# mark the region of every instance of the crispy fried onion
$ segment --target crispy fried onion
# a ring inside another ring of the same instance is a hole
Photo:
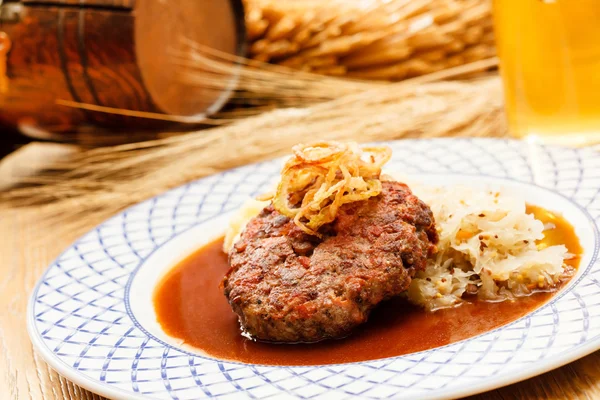
[[[382,185],[380,180],[381,168],[391,158],[391,149],[387,147],[368,147],[360,149],[356,143],[318,142],[306,145],[300,144],[293,147],[294,155],[287,161],[282,170],[280,181],[276,193],[261,199],[268,200],[272,199],[274,208],[282,214],[294,220],[295,224],[306,233],[320,237],[318,231],[321,226],[333,222],[340,207],[344,204],[368,199],[381,193]]]

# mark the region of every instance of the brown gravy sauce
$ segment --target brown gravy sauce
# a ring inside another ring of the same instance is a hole
[[[228,268],[227,256],[222,252],[222,239],[218,239],[193,253],[165,276],[154,292],[154,305],[160,326],[169,336],[181,339],[186,343],[215,358],[241,362],[274,365],[319,365],[363,361],[403,355],[449,344],[478,335],[511,322],[538,308],[550,299],[554,293],[540,292],[517,300],[493,303],[479,301],[467,302],[458,307],[429,313],[400,299],[391,300],[375,309],[366,324],[360,327],[348,338],[311,344],[271,344],[255,342],[242,336],[238,322],[219,286],[222,279]],[[557,227],[545,232],[545,238],[539,242],[549,245],[565,244],[570,253],[581,255],[582,249],[572,226],[561,216],[536,206],[528,206],[527,211],[543,222],[552,222]],[[579,263],[579,257],[566,261],[575,269]]]

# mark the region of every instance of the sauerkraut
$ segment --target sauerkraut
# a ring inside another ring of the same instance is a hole
[[[465,292],[484,300],[502,300],[527,295],[536,290],[553,288],[564,277],[565,271],[564,261],[569,255],[564,245],[545,247],[536,245],[537,240],[543,239],[544,224],[526,212],[526,204],[524,200],[495,191],[482,190],[466,187],[435,188],[415,185],[412,189],[419,198],[429,205],[434,215],[440,239],[437,254],[429,260],[426,269],[417,273],[407,293],[409,301],[431,310],[453,306],[462,302]]]

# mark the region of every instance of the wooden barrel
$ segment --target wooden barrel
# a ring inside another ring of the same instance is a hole
[[[0,30],[7,34],[13,44],[7,58],[8,91],[0,94],[0,124],[31,132],[38,130],[42,132],[67,133],[89,124],[115,129],[164,129],[164,123],[143,119],[82,110],[55,104],[58,99],[109,107],[174,115],[202,117],[219,109],[228,98],[227,90],[187,85],[179,78],[176,65],[171,62],[173,50],[183,37],[219,50],[234,54],[243,54],[245,39],[243,20],[243,8],[240,0],[24,0],[17,2],[4,0],[0,14]]]

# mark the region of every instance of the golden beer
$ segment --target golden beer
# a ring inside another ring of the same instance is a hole
[[[542,136],[567,135],[600,139],[600,0],[494,0],[494,20],[496,39],[505,94],[506,109],[511,133],[519,137],[534,135]]]

